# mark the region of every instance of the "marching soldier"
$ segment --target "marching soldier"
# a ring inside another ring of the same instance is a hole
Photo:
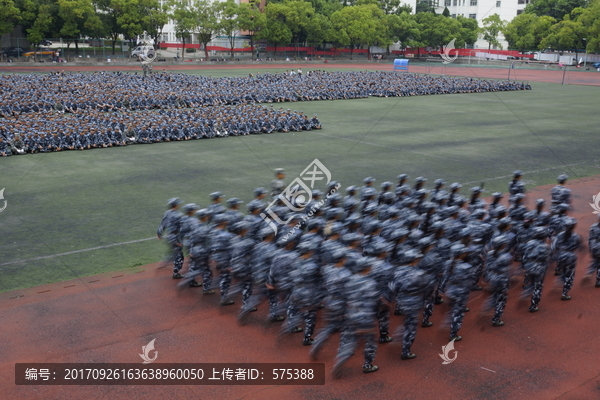
[[[183,246],[180,234],[182,215],[178,210],[182,201],[178,198],[170,198],[167,204],[169,208],[164,214],[163,218],[157,230],[157,237],[160,241],[165,234],[170,248],[168,256],[164,263],[174,262],[173,273],[173,279],[180,279],[184,277],[179,272],[183,265],[184,258],[182,248]]]

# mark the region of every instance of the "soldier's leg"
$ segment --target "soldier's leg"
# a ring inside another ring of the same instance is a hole
[[[309,345],[313,344],[314,340],[312,338],[314,331],[316,323],[317,314],[317,310],[315,307],[314,309],[310,309],[304,313],[303,317],[305,326],[304,329],[304,338],[303,345]]]
[[[267,295],[269,300],[269,317],[271,321],[282,321],[285,317],[278,315],[279,305],[279,295],[277,291],[268,289]]]
[[[371,332],[364,335],[365,345],[364,357],[363,372],[372,372],[376,371],[379,367],[372,365],[376,354],[377,346],[375,339],[375,335]]]
[[[483,290],[482,289],[478,284],[479,281],[483,273],[483,270],[484,266],[483,262],[478,262],[478,265],[476,266],[476,270],[474,278],[473,287],[470,289],[473,291]]]
[[[492,319],[492,323],[496,326],[500,326],[504,325],[502,318],[503,313],[506,305],[508,288],[508,284],[504,284],[499,290],[496,290],[494,294],[495,298],[495,311],[494,315]]]
[[[595,258],[593,262],[596,270],[596,282],[595,286],[598,287],[600,287],[600,258]]]
[[[231,284],[232,279],[231,272],[226,268],[222,268],[220,271],[220,275],[219,286],[221,297],[221,305],[229,305],[234,302],[228,299],[228,295]]]
[[[338,375],[341,367],[353,354],[356,348],[357,344],[357,336],[355,328],[350,328],[348,327],[342,331],[342,338],[341,336],[340,344],[333,369],[333,375],[336,376]]]
[[[337,331],[339,331],[341,328],[343,317],[336,318],[328,315],[327,325],[319,331],[314,340],[311,350],[310,355],[313,360],[316,360],[317,355],[323,345],[330,336]]]
[[[571,289],[573,285],[575,272],[576,263],[570,263],[564,266],[563,271],[563,276],[564,282],[562,295],[562,299],[567,300],[569,299],[568,293]]]
[[[441,278],[439,283],[435,291],[435,298],[434,302],[435,304],[439,304],[443,303],[443,300],[441,296],[444,292],[447,281],[448,278],[446,273],[444,273],[444,274]]]
[[[243,280],[242,285],[242,307],[246,308],[247,307],[249,306],[249,299],[252,294],[253,284],[252,280],[249,276]]]
[[[403,338],[402,359],[407,359],[414,358],[414,354],[411,353],[411,347],[414,342],[416,335],[418,316],[417,312],[410,312],[405,314],[405,317],[403,329]]]
[[[462,297],[455,300],[451,311],[451,320],[450,339],[457,337],[459,336],[457,334],[462,326],[462,322],[463,322],[466,305],[467,297]]]
[[[390,308],[386,303],[380,302],[377,315],[379,326],[380,335],[379,340],[380,343],[386,343],[391,341],[393,339],[389,335],[389,326]]]
[[[181,246],[173,246],[173,254],[174,266],[173,270],[174,274],[178,274],[181,269],[183,265],[184,259],[183,254],[183,250]]]
[[[210,265],[206,259],[203,270],[202,274],[203,276],[203,290],[205,294],[211,294],[215,292],[211,289],[212,285],[213,274],[212,269]]]
[[[538,306],[540,301],[543,288],[543,284],[544,274],[530,277],[531,281],[532,279],[533,291],[531,301],[530,312],[534,312],[538,310]]]
[[[433,325],[434,324],[429,321],[429,319],[432,315],[434,307],[435,301],[435,291],[432,291],[426,298],[424,304],[423,316],[422,327],[429,327]]]

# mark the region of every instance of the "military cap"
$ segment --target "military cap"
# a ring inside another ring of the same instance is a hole
[[[257,209],[261,209],[263,208],[263,204],[258,200],[252,200],[246,205],[247,209],[251,212]]]
[[[180,199],[176,197],[168,200],[167,205],[168,207],[172,207],[171,208],[180,204],[184,202]]]
[[[382,199],[388,201],[390,201],[394,199],[394,194],[390,192],[386,192],[382,194]]]
[[[492,246],[496,248],[509,243],[510,242],[510,238],[508,236],[504,235],[502,235],[495,237],[492,241]]]
[[[535,219],[536,215],[537,215],[536,211],[532,210],[533,211],[529,211],[524,214],[524,220],[531,220]]]
[[[201,209],[196,211],[195,214],[195,216],[198,218],[202,218],[211,215],[211,213],[208,209],[204,208],[206,209]]]
[[[184,213],[188,213],[198,209],[199,208],[197,204],[193,203],[190,203],[185,205],[184,204],[183,209]]]
[[[267,192],[264,188],[260,187],[255,189],[254,188],[253,194],[254,192],[254,196],[258,196],[264,194],[268,193]]]
[[[452,215],[458,212],[459,212],[459,207],[454,205],[449,207],[444,211],[446,211],[446,215]]]
[[[442,179],[436,179],[434,183],[436,188],[438,188],[444,185],[445,185],[446,182]]]
[[[536,205],[539,206],[541,205],[545,205],[545,200],[543,199],[537,199],[536,201]]]
[[[406,174],[401,174],[397,176],[397,180],[399,181],[408,179],[410,177]]]
[[[370,197],[376,195],[377,191],[373,188],[369,188],[364,191],[364,196],[366,197]]]
[[[234,233],[240,233],[245,230],[248,230],[250,226],[250,222],[243,220],[237,222],[230,226],[229,230]]]
[[[501,219],[500,219],[499,223],[501,224],[510,225],[512,224],[512,219],[509,217],[505,217]]]
[[[365,235],[366,234],[371,234],[381,227],[381,225],[378,220],[374,220],[369,222],[368,223],[365,227],[364,230]]]
[[[418,259],[423,257],[422,253],[416,250],[409,250],[403,254],[403,262],[406,263],[410,263]]]
[[[425,197],[429,192],[429,190],[425,189],[419,189],[416,193],[417,196],[423,198],[421,197]]]
[[[333,253],[331,255],[331,259],[335,264],[346,257],[346,250],[344,249],[340,249],[333,251]]]
[[[222,192],[217,191],[210,194],[211,201],[212,200],[216,200],[216,199],[224,197],[224,194],[223,196]]]
[[[513,201],[520,201],[524,199],[525,197],[525,195],[521,193],[520,193],[513,195]]]
[[[474,193],[481,193],[482,189],[478,186],[471,188],[471,192]]]
[[[577,224],[577,220],[574,218],[566,218],[565,223],[565,227],[570,228],[576,225]]]
[[[363,257],[356,260],[355,267],[354,265],[353,272],[355,273],[359,273],[371,267],[371,262],[372,261],[367,258]]]
[[[445,226],[443,222],[441,221],[437,221],[432,225],[432,229],[435,231],[445,230]]]
[[[569,205],[565,203],[561,203],[556,206],[556,209],[561,212],[567,211],[569,209]]]
[[[307,224],[307,228],[309,231],[314,229],[317,228],[321,229],[324,227],[324,223],[322,220],[318,219],[310,219]]]
[[[380,187],[385,190],[386,189],[388,189],[392,187],[393,185],[393,183],[388,181],[384,181],[386,182],[381,183]]]
[[[275,235],[275,231],[270,227],[263,227],[259,232],[259,236],[263,239],[271,235]]]
[[[275,175],[285,173],[285,170],[282,168],[276,168],[274,171]]]
[[[462,185],[459,183],[455,182],[450,185],[450,189],[452,189],[453,190],[462,188]]]
[[[403,228],[400,228],[395,230],[391,233],[390,238],[393,241],[395,241],[403,237],[405,237],[407,236],[409,232],[408,230]]]
[[[519,177],[523,176],[523,172],[520,170],[516,170],[513,174],[513,176],[516,177],[514,178]]]
[[[238,198],[234,197],[235,198],[231,198],[226,201],[226,204],[231,207],[232,206],[238,205],[244,202]]]
[[[371,177],[367,177],[363,179],[363,183],[366,184],[371,183],[375,181],[375,178]]]
[[[356,193],[357,189],[357,187],[353,185],[350,186],[346,188],[346,193],[350,195],[354,195]]]
[[[568,178],[569,177],[565,174],[562,174],[557,177],[557,179],[558,183],[562,183],[561,184],[565,182]]]
[[[427,181],[427,178],[421,177],[417,177],[415,180],[416,183],[423,183]]]
[[[468,227],[466,227],[460,230],[462,231],[459,232],[459,236],[462,238],[470,237],[472,233],[470,228]]]
[[[371,214],[375,212],[377,212],[378,208],[377,205],[371,203],[366,206],[365,211],[366,214]]]
[[[312,194],[313,198],[322,196],[323,194],[323,192],[317,189],[316,189],[312,191]]]
[[[427,236],[425,237],[423,237],[420,239],[419,240],[417,244],[418,244],[419,248],[423,249],[424,248],[432,245],[433,244],[433,240],[431,237]]]
[[[542,239],[547,237],[548,235],[547,229],[543,227],[535,227],[532,232],[532,236],[536,239]]]
[[[297,246],[296,249],[297,252],[302,255],[307,253],[316,251],[317,247],[317,246],[314,241],[304,241]]]
[[[493,198],[496,199],[500,199],[504,197],[502,193],[500,192],[496,192],[492,193]]]
[[[338,182],[336,181],[331,181],[326,185],[327,189],[328,193],[329,192],[333,189],[338,185]]]
[[[391,218],[399,216],[400,211],[396,207],[392,206],[387,209],[387,214],[388,218]]]
[[[370,251],[373,256],[377,256],[381,254],[390,250],[390,246],[387,243],[383,242],[375,242],[371,247]]]
[[[362,240],[362,235],[355,233],[348,233],[342,236],[342,242],[346,244],[347,245],[352,243],[353,242]]]
[[[336,222],[332,224],[331,223],[330,228],[331,234],[337,234],[341,233],[344,227],[344,226],[342,223]]]
[[[479,208],[479,209],[474,210],[471,216],[476,219],[479,219],[484,217],[486,213],[487,212],[483,209]]]
[[[464,245],[460,243],[458,244],[456,244],[451,247],[451,251],[452,253],[455,257],[468,252],[468,248]]]
[[[215,224],[216,225],[220,225],[224,223],[228,223],[229,221],[229,219],[227,215],[221,213],[213,216],[211,222]]]

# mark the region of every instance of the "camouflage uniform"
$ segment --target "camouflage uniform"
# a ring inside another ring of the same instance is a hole
[[[600,223],[596,223],[591,226],[589,232],[588,246],[592,259],[590,264],[588,268],[588,274],[596,274],[596,281],[595,286],[600,288]]]
[[[351,261],[350,268],[357,272],[349,277],[345,288],[347,299],[346,327],[343,331],[339,349],[334,367],[334,375],[338,374],[341,367],[353,354],[360,340],[365,340],[363,372],[372,372],[378,369],[373,364],[377,347],[374,330],[377,317],[377,306],[380,296],[375,279],[369,273],[365,273],[365,269],[369,266],[361,260]]]
[[[493,326],[500,326],[504,325],[502,317],[506,304],[509,285],[510,274],[512,263],[512,257],[508,250],[507,246],[511,239],[507,236],[498,236],[493,240],[494,250],[489,251],[487,255],[487,267],[485,273],[484,280],[489,283],[492,293],[484,307],[486,309],[494,309],[494,314],[492,320]]]
[[[216,266],[217,271],[219,271],[219,287],[221,295],[221,305],[229,305],[234,303],[228,297],[232,279],[231,274],[231,243],[234,236],[224,228],[218,226],[229,223],[227,217],[221,214],[218,214],[212,217],[215,227],[210,234],[210,242],[211,260]]]
[[[572,287],[574,279],[575,270],[577,262],[577,258],[576,251],[581,247],[582,241],[580,236],[572,230],[577,222],[572,218],[568,218],[566,225],[566,230],[558,234],[552,244],[552,248],[557,260],[556,269],[561,275],[564,283],[561,300],[570,300],[568,293]]]
[[[454,339],[458,341],[462,339],[458,334],[464,318],[464,313],[468,310],[467,305],[469,294],[475,274],[476,268],[460,259],[455,259],[449,267],[447,287],[445,293],[451,301],[450,320],[451,318],[450,336],[450,340]],[[455,245],[452,250],[455,255],[465,256],[469,251],[464,245]]]
[[[559,185],[552,188],[551,193],[552,203],[550,211],[553,212],[559,204],[566,204],[570,206],[571,202],[571,190],[565,187],[564,184],[569,177],[563,174],[557,178]]]
[[[172,198],[167,202],[170,209],[165,212],[162,220],[157,229],[157,236],[160,240],[166,232],[166,239],[170,248],[169,253],[165,262],[174,262],[173,273],[173,278],[176,279],[183,277],[179,274],[184,262],[180,232],[182,215],[176,208],[181,202],[181,200],[177,198]]]
[[[189,247],[190,263],[190,275],[195,277],[196,276],[202,274],[203,280],[203,289],[205,293],[211,292],[212,278],[212,271],[209,265],[210,249],[210,244],[209,240],[210,232],[210,225],[198,223],[194,229],[189,235],[188,243]],[[195,214],[203,216],[207,214],[207,210],[200,210]],[[196,285],[190,282],[191,287]]]
[[[533,239],[527,242],[524,249],[523,256],[523,266],[526,275],[527,285],[524,292],[525,295],[531,295],[531,301],[530,312],[534,312],[538,311],[538,305],[540,301],[543,288],[543,282],[547,269],[550,256],[550,247],[545,241],[547,233],[543,227],[534,228],[533,235]]]

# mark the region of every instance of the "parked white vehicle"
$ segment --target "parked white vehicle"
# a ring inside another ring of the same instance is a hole
[[[131,53],[132,57],[137,57],[140,59],[153,59],[155,56],[155,50],[153,46],[138,46],[133,49]]]

